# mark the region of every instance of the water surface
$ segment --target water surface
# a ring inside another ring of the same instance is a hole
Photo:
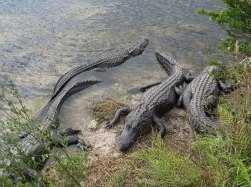
[[[127,93],[127,89],[166,78],[166,73],[158,66],[154,56],[154,51],[159,51],[176,59],[185,67],[193,71],[200,70],[206,65],[206,61],[213,58],[224,60],[224,56],[214,48],[222,39],[226,37],[226,33],[218,26],[208,21],[208,18],[197,14],[196,9],[201,8],[219,10],[221,6],[220,1],[202,0],[144,0],[138,1],[124,0],[23,0],[0,0],[0,66],[1,70],[0,77],[0,84],[5,85],[8,79],[12,79],[21,91],[27,105],[32,109],[34,114],[40,110],[50,98],[55,84],[59,77],[73,67],[86,63],[91,59],[105,53],[122,50],[131,45],[142,38],[147,38],[151,41],[143,55],[132,59],[120,66],[101,73],[96,73],[88,78],[104,80],[104,82],[71,97],[62,108],[61,122],[69,126],[77,126],[83,130],[92,120],[88,106],[103,99],[108,98],[123,100],[129,103],[136,103],[141,94],[131,95]]]

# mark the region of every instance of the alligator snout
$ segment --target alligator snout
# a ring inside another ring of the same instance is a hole
[[[122,152],[126,151],[130,146],[131,148],[131,145],[136,141],[132,140],[124,140],[122,137],[118,142],[118,150]]]
[[[134,129],[130,129],[124,128],[123,132],[122,133],[119,138],[118,143],[118,147],[119,151],[123,151],[122,152],[127,150],[128,148],[132,146],[132,144],[136,141],[139,136],[139,134],[136,130],[135,132]]]

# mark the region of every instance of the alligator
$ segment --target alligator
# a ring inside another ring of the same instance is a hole
[[[66,139],[65,143],[69,145],[74,144],[81,142],[77,134],[81,131],[69,128],[62,132],[58,132],[57,127],[58,129],[58,115],[63,104],[65,100],[67,100],[70,96],[79,91],[87,88],[91,86],[100,82],[96,80],[86,80],[84,81],[80,81],[66,87],[62,91],[56,98],[48,103],[34,120],[30,128],[31,132],[25,136],[21,138],[19,143],[20,151],[23,155],[30,157],[38,158],[46,152],[50,148],[53,146],[58,146],[62,145],[62,138]],[[44,139],[40,139],[39,134],[46,133],[50,136],[48,137]]]
[[[66,73],[62,76],[60,78],[57,82],[55,86],[51,100],[53,100],[66,85],[72,78],[81,73],[92,69],[99,69],[112,67],[117,66],[123,63],[130,58],[142,54],[144,50],[147,46],[149,42],[149,40],[147,39],[143,39],[129,48],[121,52],[114,53],[108,54],[103,55],[84,65],[81,65],[72,69]]]
[[[189,121],[193,126],[197,132],[202,133],[208,133],[215,134],[215,122],[207,116],[205,111],[209,108],[214,105],[218,95],[221,90],[227,93],[231,91],[232,87],[224,83],[218,78],[217,79],[217,74],[221,73],[221,69],[217,66],[208,66],[197,76],[194,79],[190,84],[188,84],[182,93],[177,103],[178,106],[184,106],[188,114]]]
[[[122,113],[127,114],[124,127],[121,135],[118,141],[118,149],[121,151],[125,151],[136,141],[138,137],[150,130],[152,123],[155,123],[159,132],[162,137],[166,134],[166,129],[160,118],[164,113],[172,109],[176,104],[178,98],[175,90],[179,91],[178,87],[185,82],[189,82],[193,79],[191,75],[184,69],[174,60],[170,58],[166,58],[157,52],[155,54],[158,62],[164,70],[170,74],[169,78],[162,82],[163,83],[152,84],[151,83],[152,87],[146,85],[147,90],[141,99],[140,103],[132,109],[128,107],[122,108],[117,110],[115,114],[113,119],[107,123],[107,127],[109,128],[115,125],[119,118]]]

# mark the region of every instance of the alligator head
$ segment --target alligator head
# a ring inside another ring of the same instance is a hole
[[[148,117],[152,116],[146,111],[142,112],[138,107],[137,109],[128,114],[126,118],[124,128],[118,142],[118,148],[120,151],[124,151],[128,149],[140,136],[150,130],[152,121],[152,119]]]
[[[149,40],[148,39],[144,39],[140,41],[134,45],[134,46],[129,49],[128,48],[128,53],[132,56],[136,56],[142,54],[144,50],[147,46],[149,44]]]

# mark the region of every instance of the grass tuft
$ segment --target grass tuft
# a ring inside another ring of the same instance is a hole
[[[200,173],[200,169],[188,158],[179,154],[173,150],[169,148],[157,134],[153,133],[152,137],[153,141],[152,147],[146,148],[135,152],[130,156],[135,160],[142,161],[146,161],[146,166],[143,166],[138,169],[139,173],[147,175],[147,177],[143,179],[139,179],[139,183],[146,186],[194,186],[198,185],[199,180],[201,176]]]

